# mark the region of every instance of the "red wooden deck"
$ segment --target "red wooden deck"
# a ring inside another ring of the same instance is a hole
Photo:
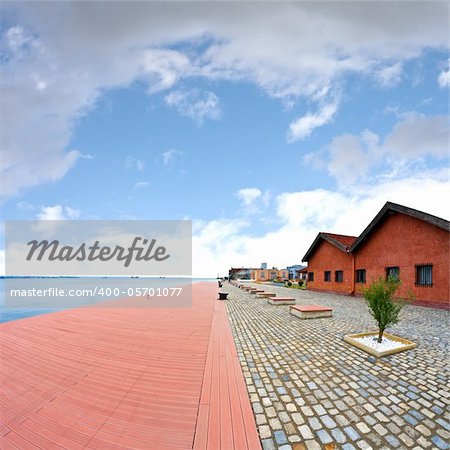
[[[121,308],[77,309],[0,324],[0,449],[98,449],[105,450],[144,449],[159,450],[192,449],[255,450],[261,447],[223,302],[216,300],[217,288],[214,283],[193,284],[193,308]]]

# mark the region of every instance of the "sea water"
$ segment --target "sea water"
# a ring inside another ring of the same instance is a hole
[[[156,293],[173,287],[190,285],[199,282],[216,282],[215,278],[158,278],[138,277],[134,278],[126,277],[104,277],[100,278],[88,277],[60,278],[56,277],[42,278],[29,277],[21,279],[14,279],[13,287],[10,279],[0,278],[0,323],[61,311],[82,306],[86,306],[124,297],[121,293],[133,292],[135,288],[150,287]],[[108,293],[107,289],[115,289],[121,295],[103,295],[83,298],[79,297],[67,299],[55,297],[35,297],[7,298],[6,290],[12,288],[28,289],[32,287],[47,288],[55,285],[64,287],[101,286]],[[157,303],[157,307],[172,306],[190,307],[190,289],[189,296],[185,296],[184,300],[174,303],[173,299],[167,298],[166,303]]]

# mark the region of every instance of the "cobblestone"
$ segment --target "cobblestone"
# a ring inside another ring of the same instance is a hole
[[[314,436],[307,424],[303,425],[298,428],[300,433],[303,437],[305,440],[310,439],[312,439]]]
[[[322,443],[323,444],[325,444],[333,442],[333,440],[326,430],[318,430],[317,433],[317,435]]]
[[[449,449],[450,447],[450,445],[445,441],[438,436],[433,436],[431,439],[434,445],[435,445],[440,449]]]
[[[287,438],[284,432],[282,431],[276,431],[274,432],[275,440],[277,443],[278,444],[283,444],[287,443]]]
[[[289,315],[289,306],[274,306],[226,283],[223,287],[229,294],[226,305],[239,357],[264,450],[365,449],[379,450],[428,449],[449,449],[449,419],[445,414],[450,404],[447,357],[449,349],[448,312],[409,305],[403,309],[403,320],[389,331],[418,343],[417,349],[378,359],[370,356],[342,341],[345,334],[368,331],[376,328],[363,299],[273,286],[269,288],[278,295],[294,297],[297,304],[322,304],[333,308],[333,318],[310,320],[301,320]]]
[[[261,443],[262,443],[263,450],[275,450],[276,448],[274,443],[272,439],[262,439]]]

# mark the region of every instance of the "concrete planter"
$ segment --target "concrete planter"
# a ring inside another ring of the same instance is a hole
[[[266,292],[260,292],[262,293],[257,293],[256,296],[260,298],[276,297],[276,293]]]
[[[219,294],[218,292],[219,296],[218,300],[226,300],[228,295],[228,293],[224,292],[219,292]]]
[[[295,300],[294,298],[286,297],[269,297],[268,299],[268,303],[274,305],[291,305],[295,304]]]
[[[311,319],[328,317],[332,317],[332,308],[326,307],[319,305],[292,305],[290,308],[290,314],[301,319]]]
[[[394,341],[403,344],[399,347],[383,351],[379,351],[357,340],[357,338],[361,338],[370,336],[377,337],[378,335],[378,331],[372,332],[356,334],[346,335],[344,337],[344,341],[368,353],[377,357],[381,357],[390,355],[398,353],[407,350],[415,348],[417,344],[405,339],[385,332],[382,336]]]

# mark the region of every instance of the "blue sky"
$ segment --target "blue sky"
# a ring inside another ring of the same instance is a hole
[[[298,263],[319,230],[358,235],[387,200],[400,203],[449,219],[450,213],[443,199],[449,194],[448,110],[450,77],[448,38],[448,2],[382,2],[331,2],[169,3],[144,2],[103,4],[82,2],[66,3],[2,3],[1,39],[0,212],[2,219],[193,219],[194,276],[225,274],[229,266],[257,265],[264,261],[279,267]]]

